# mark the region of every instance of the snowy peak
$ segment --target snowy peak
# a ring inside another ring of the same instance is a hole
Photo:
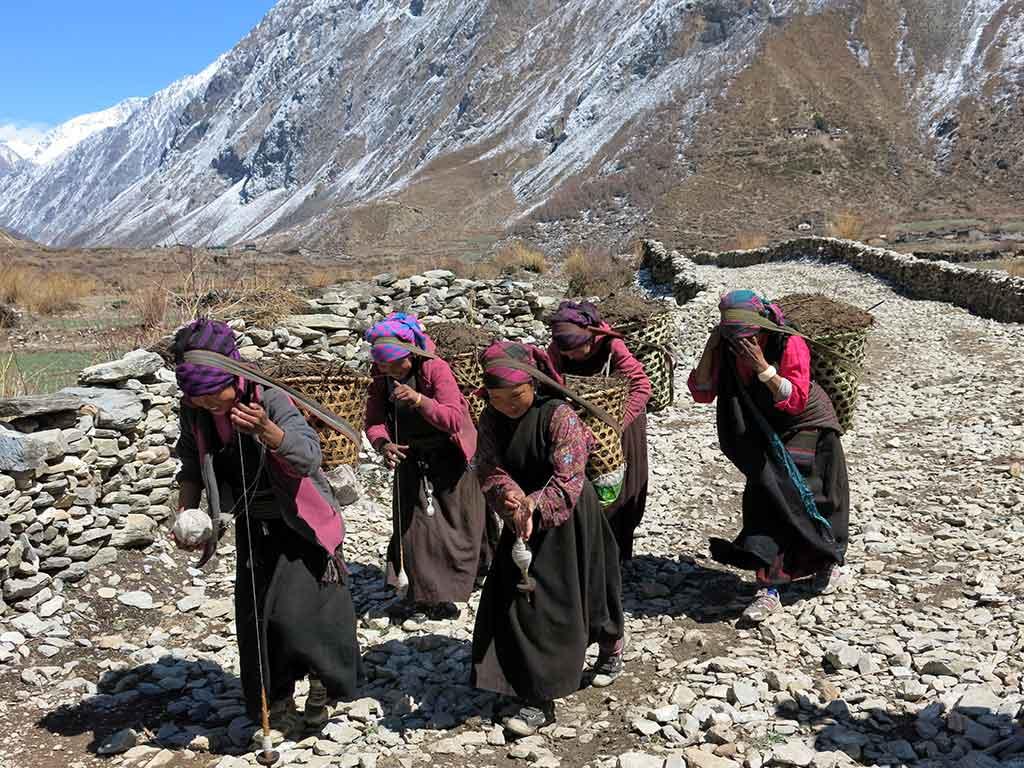
[[[55,160],[73,149],[86,139],[103,130],[121,125],[146,101],[141,98],[130,98],[102,111],[80,115],[57,126],[45,134],[36,144],[19,147],[19,154],[26,160],[35,165],[45,165]]]
[[[0,142],[0,177],[18,171],[25,163],[24,158],[9,144],[4,142]]]

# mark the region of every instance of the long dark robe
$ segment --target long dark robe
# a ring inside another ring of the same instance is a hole
[[[467,601],[474,587],[485,534],[485,503],[476,475],[468,469],[465,457],[449,435],[433,427],[411,406],[397,404],[397,434],[394,409],[389,417],[391,433],[399,444],[410,446],[407,459],[400,463],[395,474],[393,508],[398,514],[393,516],[393,532],[388,555],[388,580],[393,584],[399,562],[399,525],[405,570],[409,580],[409,597],[412,601],[427,604]],[[427,499],[424,478],[429,480],[433,489],[434,516],[427,516]],[[417,380],[413,377],[404,382],[415,389]]]
[[[787,414],[774,407],[770,390],[755,379],[745,386],[736,371],[734,355],[723,349],[719,379],[717,418],[719,440],[724,452],[747,479],[742,499],[743,527],[734,542],[711,538],[711,555],[717,562],[756,572],[759,583],[778,584],[809,576],[833,564],[843,564],[848,541],[849,491],[846,460],[840,439],[840,429],[831,403],[822,388],[812,381],[807,406],[800,415]],[[765,428],[775,433],[783,444],[793,449],[799,443],[814,451],[813,460],[798,469],[814,498],[814,506],[826,525],[809,514],[803,499],[785,468],[772,451]]]
[[[477,687],[518,697],[531,702],[544,702],[578,691],[588,645],[620,638],[624,628],[617,546],[592,485],[588,481],[568,519],[561,525],[543,531],[536,524],[528,545],[534,557],[530,571],[537,584],[531,600],[516,588],[522,577],[510,554],[515,538],[512,525],[506,525],[480,599],[474,632],[471,683]],[[494,419],[487,422],[500,432],[497,443],[506,447],[501,465],[528,495],[541,489],[552,475],[549,423],[561,400],[538,401],[520,420],[507,419],[491,409]]]
[[[240,657],[240,674],[248,715],[254,719],[259,717],[261,696],[253,596],[254,579],[268,701],[273,702],[292,697],[296,682],[309,674],[322,681],[331,699],[353,699],[361,669],[354,610],[345,572],[334,571],[338,580],[325,580],[330,560],[325,550],[286,523],[269,482],[267,463],[257,442],[244,435],[242,445],[250,501],[248,526],[241,501],[237,507],[236,540],[235,616]],[[215,454],[216,475],[224,480],[234,499],[242,499],[242,475],[237,443],[232,443]],[[249,529],[252,533],[253,568],[249,562]]]
[[[633,545],[635,533],[645,514],[648,494],[649,470],[647,432],[647,415],[644,411],[624,429],[622,436],[622,444],[626,468],[622,489],[619,498],[603,511],[609,520],[618,546],[621,560],[630,560],[633,556]],[[607,338],[588,359],[577,361],[563,357],[560,364],[564,374],[579,376],[595,376],[601,374],[607,364],[610,353]]]

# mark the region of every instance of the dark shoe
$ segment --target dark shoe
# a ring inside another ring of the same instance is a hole
[[[430,606],[425,612],[430,619],[436,621],[440,621],[457,619],[462,614],[455,604],[450,602],[446,602]]]
[[[624,669],[623,654],[618,652],[618,654],[600,655],[592,671],[593,676],[591,682],[592,687],[602,688],[610,686],[622,673]]]
[[[523,705],[517,712],[503,720],[503,724],[508,731],[517,736],[524,737],[532,736],[541,728],[554,722],[554,702],[545,702],[537,705]]]
[[[319,680],[311,676],[308,696],[304,707],[303,720],[308,729],[320,731],[330,719],[330,713],[327,690]]]

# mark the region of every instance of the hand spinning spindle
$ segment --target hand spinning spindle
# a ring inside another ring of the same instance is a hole
[[[517,536],[511,551],[511,556],[515,564],[519,569],[522,576],[522,580],[517,586],[518,589],[530,597],[536,588],[536,582],[529,574],[529,569],[532,563],[533,556],[525,541],[521,538]]]

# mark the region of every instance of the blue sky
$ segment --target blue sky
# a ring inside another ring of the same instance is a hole
[[[274,0],[18,0],[3,4],[2,18],[4,30],[0,47],[0,141],[18,137],[24,139],[79,114],[104,109],[129,96],[147,96],[187,74],[200,70],[240,40],[274,4]]]

